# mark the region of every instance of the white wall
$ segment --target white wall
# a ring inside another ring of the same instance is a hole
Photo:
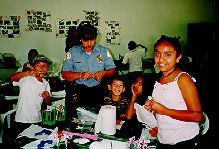
[[[0,53],[9,52],[13,53],[20,62],[22,64],[27,61],[27,54],[30,48],[36,48],[40,53],[50,57],[53,57],[61,62],[64,56],[65,38],[56,38],[55,33],[55,19],[62,17],[67,18],[84,19],[83,10],[100,11],[100,30],[101,36],[100,43],[107,46],[111,51],[117,60],[119,54],[124,55],[127,51],[127,45],[130,40],[133,40],[144,45],[148,48],[147,57],[152,57],[154,44],[161,34],[165,34],[171,36],[181,36],[182,45],[186,45],[186,40],[187,24],[195,22],[211,22],[216,20],[216,12],[215,0],[139,0],[1,0],[0,5],[0,16],[21,16],[21,37],[12,39],[4,38],[0,38]],[[53,32],[29,31],[25,31],[25,10],[30,10],[30,9],[42,11],[51,11],[52,15]],[[104,24],[105,19],[106,21],[113,20],[119,21],[121,28],[121,44],[119,45],[105,45],[104,35],[105,35]]]

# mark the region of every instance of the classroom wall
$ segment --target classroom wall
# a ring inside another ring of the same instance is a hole
[[[127,45],[130,40],[133,40],[147,47],[148,48],[147,57],[152,57],[153,53],[153,46],[157,39],[163,34],[171,36],[180,36],[183,47],[186,45],[187,29],[187,23],[208,22],[214,22],[216,19],[216,7],[215,0],[139,0],[61,0],[1,0],[0,5],[0,16],[21,16],[21,38],[0,38],[0,54],[5,52],[14,54],[21,64],[25,63],[27,60],[27,54],[30,48],[36,48],[40,53],[53,58],[61,63],[65,54],[64,50],[65,48],[65,38],[56,38],[55,32],[55,22],[56,18],[71,18],[83,20],[84,18],[83,10],[99,11],[100,20],[99,21],[100,36],[98,38],[99,43],[107,46],[111,51],[115,59],[118,59],[119,54],[123,56],[128,50]],[[52,20],[53,30],[52,32],[32,31],[25,31],[26,20],[25,15],[25,10],[32,10],[30,9],[42,11],[51,11],[52,15]],[[104,21],[111,21],[119,21],[121,29],[121,41],[120,45],[110,45],[105,43],[105,34]]]

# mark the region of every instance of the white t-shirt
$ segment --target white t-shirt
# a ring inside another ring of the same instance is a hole
[[[142,59],[146,54],[145,49],[141,48],[137,48],[134,50],[129,50],[129,52],[125,54],[124,59],[123,57],[123,62],[121,63],[125,64],[129,63],[129,72],[139,71],[143,71],[142,66]]]
[[[50,86],[48,82],[44,79],[43,78],[43,82],[38,81],[36,78],[37,77],[30,76],[26,76],[28,77],[24,77],[19,80],[18,84],[20,88],[19,96],[17,105],[16,110],[15,120],[16,122],[29,123],[37,123],[41,121],[42,121],[41,112],[41,106],[43,101],[43,97],[41,95],[42,92],[46,90],[50,92]]]

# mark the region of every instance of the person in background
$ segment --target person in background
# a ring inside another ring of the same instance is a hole
[[[21,133],[24,129],[28,128],[31,124],[38,124],[42,121],[41,112],[41,107],[43,103],[48,105],[49,103],[50,105],[50,86],[48,82],[43,78],[47,73],[49,66],[49,60],[44,56],[38,55],[33,59],[32,63],[33,69],[28,71],[21,72],[17,72],[13,74],[10,76],[10,80],[14,83],[16,83],[20,88],[19,96],[16,109],[15,118],[15,122],[13,135],[14,135],[15,139],[19,133]]]
[[[129,104],[129,100],[127,98],[124,94],[125,94],[125,85],[123,76],[116,75],[112,77],[111,77],[109,82],[107,86],[108,91],[109,91],[107,95],[105,97],[104,95],[103,103],[100,105],[111,105],[116,106],[117,121],[118,120],[125,119],[126,117],[126,112]]]
[[[35,49],[30,49],[30,51],[28,53],[28,62],[26,62],[23,66],[22,72],[23,71],[28,71],[33,70],[33,68],[32,63],[34,58],[39,54],[37,50]]]
[[[66,107],[67,113],[73,113],[75,108],[80,106],[83,107],[92,107],[99,111],[100,105],[100,101],[102,98],[102,89],[101,84],[104,79],[105,78],[113,76],[115,73],[115,65],[111,55],[107,49],[107,48],[101,45],[97,44],[96,45],[97,30],[94,26],[87,22],[81,22],[77,28],[78,36],[81,42],[81,44],[77,46],[71,47],[66,54],[65,58],[63,62],[61,74],[62,74],[62,78],[66,81],[74,81],[76,86],[72,87],[76,93],[77,97],[69,97],[66,91],[66,96],[72,100],[76,100],[74,103],[73,107],[68,107],[68,103],[65,103]]]
[[[158,134],[157,134],[159,142],[157,148],[160,149],[182,149],[189,148],[191,149],[198,148],[199,130],[199,124],[202,120],[202,110],[196,85],[195,86],[194,79],[189,74],[181,70],[178,66],[182,57],[182,48],[180,44],[179,39],[175,37],[170,37],[162,35],[160,39],[155,43],[154,48],[154,58],[156,66],[160,69],[161,75],[157,81],[155,82],[154,87],[152,94],[152,100],[146,100],[145,105],[145,109],[153,112],[157,120],[158,126]]]
[[[135,78],[143,73],[142,62],[143,57],[147,56],[146,55],[146,52],[147,48],[139,44],[137,45],[135,41],[130,41],[128,44],[128,48],[129,50],[125,55],[122,62],[123,64],[127,64],[127,63],[129,64],[129,68],[128,75],[129,80],[134,80]],[[130,84],[133,84],[133,82],[130,82]],[[140,47],[142,48],[139,48]]]

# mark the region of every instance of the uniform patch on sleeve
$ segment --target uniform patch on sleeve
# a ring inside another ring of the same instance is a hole
[[[72,58],[71,57],[71,56],[70,52],[67,52],[65,56],[64,60]]]
[[[112,57],[109,51],[107,49],[107,57],[111,57],[112,59]]]

